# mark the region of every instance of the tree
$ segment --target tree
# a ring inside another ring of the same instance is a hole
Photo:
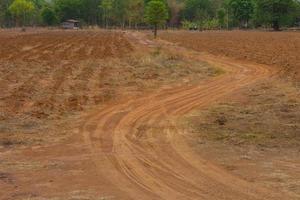
[[[42,9],[42,7],[46,5],[46,0],[30,0],[35,6],[37,9]]]
[[[209,0],[186,0],[185,3],[185,8],[183,12],[184,18],[191,21],[200,21],[200,23],[212,17],[214,13],[213,13],[211,1]]]
[[[184,3],[177,0],[168,0],[168,5],[170,9],[170,22],[169,20],[170,25],[179,25],[180,23],[179,21],[180,13],[183,9],[184,7]]]
[[[292,25],[292,23],[295,19],[296,17],[296,13],[295,15],[296,10],[297,2],[293,0],[257,0],[256,11],[256,16],[258,21],[264,24],[271,24],[272,28],[276,31],[280,31],[280,26],[285,25]]]
[[[10,26],[11,22],[11,13],[9,11],[9,7],[12,1],[13,0],[0,0],[0,27]]]
[[[233,17],[237,20],[239,21],[240,26],[248,27],[248,23],[251,17],[254,12],[254,5],[252,0],[230,0],[229,5],[232,11]]]
[[[221,8],[217,10],[217,12],[218,22],[221,27],[222,28],[226,27],[225,26],[226,10],[224,8]]]
[[[106,28],[108,27],[108,21],[110,17],[111,12],[113,8],[113,0],[102,0],[100,6],[99,6],[102,11],[103,23]]]
[[[82,19],[84,15],[84,9],[85,5],[84,0],[55,0],[55,11],[57,14],[60,20],[61,21],[69,19]]]
[[[137,26],[137,24],[141,22],[142,22],[143,18],[142,18],[144,10],[144,0],[130,0],[128,4],[128,20],[129,26],[130,28],[133,22],[135,25],[136,28]]]
[[[99,6],[101,2],[101,0],[84,0],[83,14],[83,18],[86,23],[92,25],[93,25],[97,24],[99,15],[100,13]]]
[[[125,27],[126,22],[130,17],[130,13],[132,12],[129,7],[130,1],[131,0],[114,0],[113,7],[113,17],[116,23],[123,28]]]
[[[9,10],[12,14],[12,15],[16,17],[17,25],[21,20],[22,26],[25,26],[26,20],[29,15],[33,13],[35,9],[34,5],[31,1],[27,0],[16,0],[10,5]]]
[[[57,22],[57,18],[56,14],[53,9],[48,6],[46,6],[42,9],[41,14],[42,20],[45,25],[51,26],[56,24]]]
[[[154,35],[155,39],[157,36],[157,32],[158,26],[165,23],[168,18],[168,12],[165,3],[161,2],[163,1],[156,0],[152,0],[147,4],[145,14],[145,18],[146,22],[154,27]]]

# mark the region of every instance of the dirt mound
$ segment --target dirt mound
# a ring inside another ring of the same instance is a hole
[[[247,60],[263,64],[279,66],[285,71],[285,74],[294,78],[300,81],[300,34],[291,32],[249,32],[242,31],[220,32],[194,32],[180,31],[176,32],[172,31],[173,32],[165,32],[161,34],[161,38],[169,41],[178,43],[181,45],[200,51],[205,51],[217,55],[223,55],[243,60]]]

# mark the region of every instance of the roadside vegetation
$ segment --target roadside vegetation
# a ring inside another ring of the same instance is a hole
[[[292,27],[299,26],[300,20],[300,2],[297,0],[2,0],[0,3],[0,27],[31,26],[56,26],[68,19],[79,19],[82,26],[101,26],[105,28],[144,28],[155,27],[153,29],[170,27],[183,28],[197,30],[209,30],[239,28],[272,28],[277,31],[282,27]],[[149,12],[153,6],[157,6],[154,11],[161,13],[150,16]],[[154,23],[153,16],[159,19]]]
[[[280,81],[274,81],[259,83],[253,86],[243,89],[241,94],[236,98],[230,99],[215,105],[208,109],[192,113],[185,118],[185,120],[192,133],[198,134],[199,140],[210,140],[217,141],[231,145],[253,145],[258,147],[281,148],[294,148],[299,149],[300,143],[300,110],[299,89],[288,83]]]

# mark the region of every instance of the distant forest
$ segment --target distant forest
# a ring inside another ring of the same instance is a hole
[[[145,20],[145,11],[150,2],[160,2],[165,5],[167,13],[165,21],[159,24],[160,28],[164,28],[168,27],[201,30],[208,30],[237,28],[259,28],[257,27],[271,28],[278,30],[282,27],[294,27],[300,25],[300,0],[0,0],[0,27],[33,26],[57,26],[64,21],[68,19],[73,19],[80,20],[81,26],[93,26],[95,25],[108,28],[118,27],[125,28],[149,28],[151,24]]]

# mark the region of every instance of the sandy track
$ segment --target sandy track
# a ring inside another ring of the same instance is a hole
[[[36,147],[27,149],[18,153],[8,152],[1,155],[7,161],[20,161],[16,167],[21,165],[21,169],[13,169],[4,174],[0,172],[1,179],[14,184],[0,183],[3,189],[0,193],[0,199],[28,199],[38,197],[61,199],[77,199],[81,198],[71,193],[81,190],[91,195],[82,199],[108,199],[183,199],[207,199],[212,200],[235,199],[292,199],[278,192],[265,189],[234,176],[229,172],[202,158],[187,144],[187,137],[184,132],[178,131],[174,122],[176,118],[196,108],[205,107],[219,100],[228,95],[235,95],[240,88],[275,75],[277,71],[266,66],[237,62],[232,60],[201,54],[197,58],[210,64],[225,69],[226,74],[204,81],[199,85],[162,89],[153,94],[129,100],[125,100],[100,108],[82,119],[73,123],[79,126],[79,137],[76,133],[71,139],[61,144],[53,144],[47,147]],[[87,66],[82,68],[74,66],[68,61],[73,59],[77,61],[85,57],[119,55],[119,51],[128,52],[127,42],[115,42],[113,46],[95,45],[94,39],[102,40],[99,33],[90,33],[92,38],[87,40],[87,45],[76,45],[73,39],[82,41],[86,33],[80,36],[68,32],[64,33],[52,33],[51,40],[44,40],[43,34],[30,37],[36,45],[20,50],[24,46],[22,37],[11,38],[0,53],[5,61],[22,60],[37,61],[44,58],[47,65],[55,66],[56,62],[50,55],[54,55],[63,60],[58,69],[51,72],[49,99],[53,101],[62,101],[60,94],[66,87],[66,83],[71,75],[82,78],[84,82],[78,81],[73,84],[72,90],[77,90],[81,87],[91,89],[88,84],[94,84],[87,78],[93,74],[93,70]],[[25,81],[20,83],[20,91],[28,85],[32,88],[39,83],[39,79],[29,81],[32,77],[28,77]],[[27,161],[33,168],[29,170],[23,169],[22,161]],[[16,53],[6,53],[11,56],[6,58],[4,49],[12,49],[20,51]],[[151,41],[144,42],[144,38],[141,36],[142,45],[151,46]],[[40,163],[41,167],[34,168],[34,163]],[[45,46],[39,45],[40,40],[44,42]],[[60,41],[62,34],[66,41]],[[123,41],[121,34],[118,40]],[[138,39],[133,34],[133,40]],[[65,55],[65,51],[71,54]],[[20,108],[25,106],[21,103]],[[75,56],[79,54],[84,57]],[[15,38],[18,42],[14,43]],[[34,52],[43,52],[38,54]]]
[[[227,73],[217,78],[213,78],[205,84],[198,86],[183,87],[171,89],[164,89],[154,94],[144,97],[108,107],[90,115],[80,129],[86,143],[89,147],[102,184],[110,187],[111,191],[102,191],[110,194],[117,199],[217,199],[252,199],[278,199],[282,198],[281,194],[258,187],[252,183],[247,182],[231,175],[226,171],[201,158],[187,145],[184,133],[177,131],[176,126],[173,122],[174,118],[188,112],[197,107],[206,106],[229,94],[233,95],[235,90],[253,83],[258,80],[272,76],[276,72],[265,66],[237,63],[226,59],[216,58],[206,55],[200,55],[200,59],[225,69]]]

